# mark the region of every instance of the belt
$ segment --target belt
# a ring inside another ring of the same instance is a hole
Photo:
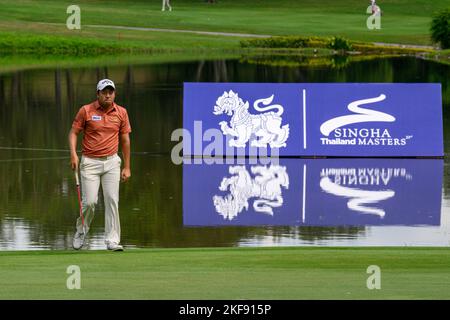
[[[96,160],[99,160],[104,161],[112,159],[116,157],[117,155],[118,154],[113,154],[113,155],[101,157],[96,157],[84,156],[84,157]]]

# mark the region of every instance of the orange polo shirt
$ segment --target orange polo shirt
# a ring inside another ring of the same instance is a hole
[[[119,133],[122,134],[131,132],[131,127],[126,109],[114,103],[112,107],[106,113],[102,109],[97,100],[80,108],[72,124],[72,128],[78,129],[84,131],[84,135],[82,145],[82,154],[89,157],[101,157],[113,155],[118,152],[119,144]]]

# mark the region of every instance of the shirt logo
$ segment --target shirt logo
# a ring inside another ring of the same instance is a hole
[[[92,118],[93,121],[101,121],[102,119],[102,117],[97,115],[93,115]]]

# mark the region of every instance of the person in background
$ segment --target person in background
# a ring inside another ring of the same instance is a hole
[[[165,11],[166,7],[170,10],[168,11],[172,11],[172,8],[170,4],[170,0],[163,0],[162,5],[162,11]]]
[[[381,14],[381,10],[379,6],[377,5],[376,4],[376,0],[371,0],[371,5],[372,15],[380,16]]]

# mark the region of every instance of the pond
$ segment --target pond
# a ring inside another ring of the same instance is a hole
[[[310,66],[300,63],[285,66],[256,59],[238,59],[171,63],[26,70],[0,74],[0,250],[71,249],[75,221],[78,214],[77,192],[69,161],[67,137],[73,118],[79,108],[95,99],[95,86],[98,80],[105,77],[113,79],[117,87],[117,103],[127,108],[132,126],[132,178],[120,189],[120,213],[123,243],[126,248],[145,247],[206,247],[315,245],[338,246],[450,246],[450,198],[449,159],[280,159],[278,164],[268,165],[261,163],[202,165],[175,165],[169,156],[176,142],[171,141],[171,133],[182,126],[182,82],[433,82],[442,84],[445,152],[450,148],[449,116],[450,98],[450,66],[409,57],[398,57],[335,64]],[[268,203],[249,194],[237,204],[220,186],[245,176],[256,182],[257,175],[271,178],[267,180],[278,193],[277,203]],[[104,219],[101,192],[96,215],[88,237],[87,249],[103,249]],[[366,193],[354,192],[363,189]]]

